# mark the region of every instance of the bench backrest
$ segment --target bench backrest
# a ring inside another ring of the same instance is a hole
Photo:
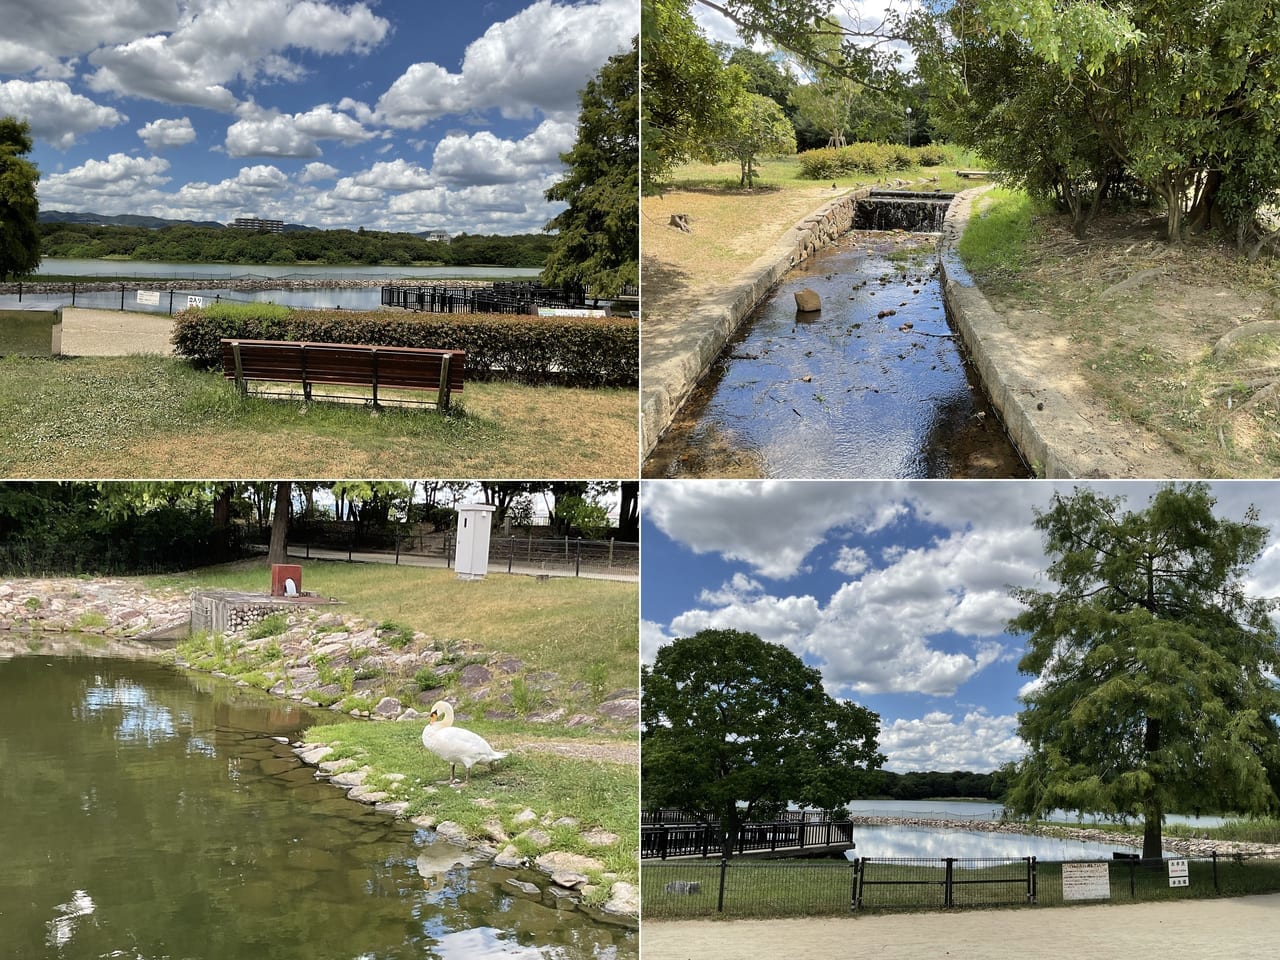
[[[247,380],[284,381],[370,385],[376,381],[379,386],[421,389],[438,389],[443,358],[449,357],[448,376],[450,392],[463,390],[465,374],[465,352],[460,350],[441,350],[404,347],[277,341],[223,339],[221,343],[224,375],[229,378],[236,377],[237,365],[235,355],[238,344],[240,377]]]

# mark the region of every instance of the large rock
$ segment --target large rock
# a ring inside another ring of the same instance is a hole
[[[551,851],[537,857],[534,864],[540,871],[550,874],[564,873],[583,874],[594,872],[598,873],[604,871],[604,864],[594,858],[563,851]]]
[[[821,310],[821,302],[818,294],[813,290],[808,287],[794,293],[797,310],[803,312],[816,312]]]
[[[622,881],[613,883],[610,893],[610,898],[600,909],[605,913],[620,916],[637,916],[639,911],[639,900],[638,889],[635,885]]]
[[[375,707],[373,712],[376,717],[387,719],[396,717],[402,712],[402,706],[400,702],[397,698],[386,696],[381,699]]]

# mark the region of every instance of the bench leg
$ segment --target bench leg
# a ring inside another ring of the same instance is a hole
[[[450,357],[446,355],[442,357],[440,373],[440,385],[437,397],[437,408],[447,412],[450,404]]]
[[[235,380],[237,388],[242,398],[247,396],[247,383],[244,378],[243,375],[239,341],[231,343],[234,360],[235,374]]]

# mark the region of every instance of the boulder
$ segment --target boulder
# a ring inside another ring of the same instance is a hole
[[[821,302],[817,293],[810,288],[806,288],[794,293],[797,310],[801,312],[816,312],[821,310]]]

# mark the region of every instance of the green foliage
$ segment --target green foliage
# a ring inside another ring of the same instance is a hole
[[[250,641],[280,635],[288,629],[287,618],[283,611],[271,614],[250,626],[245,632],[245,638]]]
[[[410,626],[392,621],[384,621],[378,625],[378,631],[385,643],[394,648],[401,649],[409,645],[414,640],[414,629]]]
[[[957,246],[957,252],[966,268],[976,275],[991,278],[1003,273],[1016,272],[1025,261],[1027,245],[1033,234],[1033,217],[1036,211],[1036,203],[1024,192],[997,188],[980,198]]]
[[[561,157],[568,169],[563,179],[545,193],[549,201],[566,201],[570,206],[549,222],[546,229],[558,232],[541,277],[541,283],[553,286],[572,283],[589,289],[598,296],[618,296],[625,287],[638,285],[639,217],[639,145],[638,40],[628,54],[611,57],[580,94],[581,107],[577,139],[573,148]]]
[[[0,116],[0,282],[28,274],[38,267],[41,259],[38,231],[38,200],[36,191],[40,171],[25,157],[33,150],[29,122],[9,116]]]
[[[542,267],[555,239],[544,235],[488,236],[460,234],[446,243],[404,233],[339,230],[293,231],[280,234],[211,227],[175,226],[158,229],[110,225],[101,226],[73,223],[39,223],[39,249],[45,257],[88,258],[108,257],[152,261],[251,264],[270,263],[404,265],[426,264],[452,266],[484,265],[525,268]]]
[[[610,522],[606,508],[596,503],[588,501],[578,496],[569,496],[558,499],[556,505],[556,517],[568,525],[569,529],[578,531],[580,535],[588,539],[599,539],[610,529]]]
[[[784,809],[788,802],[834,811],[861,793],[869,782],[868,771],[880,767],[885,759],[877,750],[879,716],[855,704],[833,700],[823,689],[821,673],[781,646],[764,642],[755,635],[729,630],[705,630],[660,648],[652,668],[642,667],[642,711],[643,795],[649,807],[673,807],[717,817],[728,838],[735,837],[740,820]],[[726,839],[725,857],[733,854]]]
[[[40,609],[42,602],[38,597],[33,596],[25,599],[23,603],[24,607],[30,611],[34,611]]]
[[[1261,813],[1280,808],[1272,779],[1280,769],[1280,692],[1271,678],[1280,668],[1280,640],[1271,616],[1278,603],[1248,597],[1244,581],[1269,536],[1252,507],[1242,523],[1217,518],[1206,485],[1163,486],[1143,512],[1125,512],[1120,501],[1080,488],[1070,497],[1055,493],[1049,510],[1037,516],[1036,525],[1044,534],[1053,591],[1013,590],[1026,609],[1009,623],[1011,630],[1028,636],[1028,650],[1018,669],[1037,678],[1019,717],[1020,734],[1031,752],[1016,769],[1007,805],[1026,815],[1057,807],[1109,814],[1143,814],[1145,857],[1160,857],[1162,814],[1199,807]]]
[[[75,623],[75,629],[80,630],[99,629],[104,628],[108,625],[108,621],[106,617],[103,613],[96,611],[86,611],[78,616]]]
[[[241,554],[240,536],[233,527],[215,525],[210,500],[184,496],[177,485],[151,484],[152,496],[140,485],[11,481],[0,485],[0,572],[21,575],[97,573],[102,574],[146,573],[191,568],[198,565],[238,558]]]
[[[921,166],[937,166],[949,162],[952,153],[944,146],[938,145],[910,148],[901,145],[864,142],[860,142],[837,148],[820,148],[802,152],[798,158],[803,179],[826,180],[846,176],[865,176],[876,177]]]
[[[221,338],[270,339],[466,350],[466,374],[469,380],[507,380],[536,385],[589,386],[635,386],[638,382],[638,321],[630,318],[545,317],[477,314],[395,314],[380,312],[295,310],[281,320],[275,308],[259,313],[249,304],[242,311],[209,313],[210,308],[185,310],[174,318],[172,341],[177,354],[204,368],[221,366]]]
[[[536,701],[536,694],[523,676],[513,678],[511,685],[511,694],[513,707],[520,716],[527,716],[534,708]]]
[[[754,185],[757,157],[764,155],[786,155],[795,153],[795,131],[778,104],[766,96],[742,91],[734,100],[718,137],[709,145],[712,158],[731,157],[738,160],[741,172],[740,185],[749,189]]]

